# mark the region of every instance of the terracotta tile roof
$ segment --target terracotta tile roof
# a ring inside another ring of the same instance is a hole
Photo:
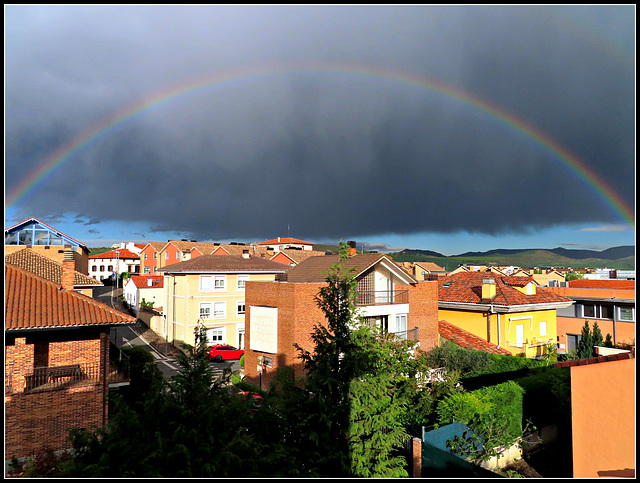
[[[118,250],[113,250],[94,255],[87,257],[90,259],[116,259],[116,257],[121,260],[126,259],[139,259],[140,255],[131,251],[127,249],[116,249]]]
[[[627,353],[622,353],[600,356],[584,359],[571,360],[558,362],[554,364],[555,369],[556,368],[587,365],[605,362],[613,361],[630,359],[635,358],[635,352],[625,352]]]
[[[427,271],[438,271],[442,272],[446,270],[445,269],[432,262],[416,262],[413,264],[422,268]]]
[[[130,280],[134,283],[136,287],[141,288],[163,288],[164,276],[160,275],[136,275],[130,277],[129,276]],[[149,286],[149,280],[151,280],[153,285]]]
[[[540,287],[536,287],[536,294],[528,295],[521,292],[514,287],[519,286],[521,287],[534,280],[530,277],[518,276],[503,276],[490,272],[458,272],[438,280],[439,289],[438,302],[451,302],[476,304],[489,303],[500,306],[507,306],[572,302],[571,298],[562,296]],[[482,281],[486,278],[491,278],[495,280],[496,295],[490,302],[482,298]]]
[[[203,255],[211,253],[217,246],[212,242],[199,242],[180,240],[169,240],[163,247],[169,244],[173,245],[182,252],[188,252],[195,248],[197,248]]]
[[[264,246],[248,245],[241,245],[221,244],[216,246],[213,252],[217,250],[216,254],[221,254],[220,251],[226,251],[230,255],[242,255],[246,249],[251,255],[266,256],[268,251],[268,247]]]
[[[137,318],[129,316],[91,298],[71,290],[63,290],[60,285],[8,263],[5,267],[5,330],[15,330],[105,325],[134,324]]]
[[[331,266],[338,263],[340,258],[339,255],[326,255],[324,256],[316,256],[310,257],[300,263],[289,271],[287,277],[288,282],[297,283],[318,283],[326,281],[326,278]],[[382,259],[387,259],[392,265],[393,263],[385,254],[369,253],[365,253],[352,256],[343,261],[341,265],[345,269],[354,269],[353,275],[358,276]],[[405,275],[411,279],[414,278],[409,274]]]
[[[440,320],[438,323],[438,329],[441,337],[450,341],[461,347],[471,349],[497,354],[506,355],[513,355],[508,351],[498,347],[498,346],[479,337],[444,320]]]
[[[294,262],[298,264],[310,257],[317,256],[325,256],[325,252],[318,251],[312,250],[301,250],[289,249],[280,250],[270,258],[272,259],[278,255],[278,253],[283,253],[288,257]]]
[[[144,245],[143,249],[147,247],[148,246],[152,247],[155,251],[160,252],[167,244],[167,242],[149,242],[145,245]]]
[[[313,245],[312,242],[305,241],[293,238],[287,237],[280,237],[282,238],[269,240],[257,243],[257,245],[265,245],[286,244],[298,244]]]
[[[591,288],[624,289],[635,290],[635,280],[591,280],[583,279],[581,280],[573,280],[569,281],[569,287],[574,288]]]
[[[48,280],[60,285],[62,284],[62,277],[63,265],[49,258],[39,254],[28,248],[26,248],[9,254],[5,256],[5,263],[17,266]],[[103,283],[79,272],[75,271],[74,276],[74,286],[103,286]]]
[[[241,255],[227,255],[223,256],[210,254],[196,257],[189,260],[177,263],[158,269],[159,272],[171,273],[190,272],[263,272],[281,273],[286,272],[291,268],[286,265],[251,255],[247,258]]]

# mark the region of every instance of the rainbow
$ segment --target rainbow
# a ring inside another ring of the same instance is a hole
[[[222,86],[239,80],[288,73],[305,72],[346,73],[351,75],[366,76],[398,82],[403,82],[433,91],[447,97],[452,98],[482,111],[533,141],[561,161],[606,201],[609,206],[633,228],[635,227],[635,212],[608,183],[582,160],[541,131],[524,120],[497,106],[457,88],[407,72],[383,68],[378,66],[313,62],[290,64],[253,66],[218,73],[183,84],[158,94],[152,95],[133,105],[123,108],[104,119],[99,123],[87,129],[51,154],[19,183],[8,195],[7,207],[15,204],[46,179],[46,177],[76,154],[98,139],[105,137],[127,121],[142,113],[171,100],[213,85]]]

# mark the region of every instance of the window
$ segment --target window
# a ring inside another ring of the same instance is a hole
[[[144,273],[146,274],[150,274],[150,267],[146,266],[144,268]]]
[[[221,343],[224,339],[224,327],[214,327],[216,328],[207,329],[206,334],[208,343],[212,344],[216,344]]]
[[[200,319],[207,319],[211,318],[211,314],[212,304],[210,303],[200,303],[200,307],[199,316]]]
[[[214,287],[216,291],[225,291],[226,289],[226,276],[222,275],[216,275],[214,281]]]
[[[102,272],[106,271],[105,270],[104,271],[105,267],[104,265],[100,265],[100,271]]]
[[[396,315],[396,332],[399,338],[404,339],[406,339],[407,335],[407,316],[406,314],[402,314],[400,315]]]
[[[613,306],[609,305],[603,305],[599,308],[601,308],[601,318],[606,319],[613,319]]]
[[[634,321],[634,308],[632,307],[620,307],[618,308],[619,316],[619,320],[624,321]]]
[[[146,253],[144,253],[144,260],[147,260],[148,258],[148,254]]]
[[[158,256],[157,252],[155,253],[154,254],[154,260],[157,260],[157,254]]]
[[[213,291],[213,277],[209,275],[201,275],[200,278],[200,291]]]
[[[108,267],[108,271],[111,272],[113,272],[113,265],[109,265]]]
[[[237,289],[240,290],[244,290],[245,288],[246,281],[250,280],[248,275],[238,275],[237,282]]]
[[[176,253],[176,259],[178,259],[179,261],[180,257],[180,253],[178,250]]]
[[[97,271],[97,266],[95,265],[92,266],[92,271],[95,272]]]
[[[165,259],[168,260],[169,258],[169,252],[165,252]]]
[[[586,304],[584,305],[583,306],[583,317],[596,317],[596,309],[595,305],[591,304]]]
[[[237,302],[237,314],[238,316],[242,316],[245,315],[245,301],[243,300]]]
[[[540,327],[539,332],[540,336],[546,336],[547,334],[547,332],[546,321],[541,321],[540,323]]]
[[[226,302],[214,302],[213,307],[214,313],[214,317],[218,318],[222,318],[226,317]]]

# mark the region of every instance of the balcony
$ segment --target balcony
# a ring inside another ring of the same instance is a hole
[[[409,299],[408,294],[408,290],[385,290],[383,291],[358,291],[356,295],[356,305],[359,306],[381,305],[398,304],[407,304]]]

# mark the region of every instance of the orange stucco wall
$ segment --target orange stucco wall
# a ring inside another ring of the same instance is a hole
[[[573,430],[573,478],[612,477],[635,476],[636,435],[635,430],[635,358],[613,361],[571,367],[572,420]]]

